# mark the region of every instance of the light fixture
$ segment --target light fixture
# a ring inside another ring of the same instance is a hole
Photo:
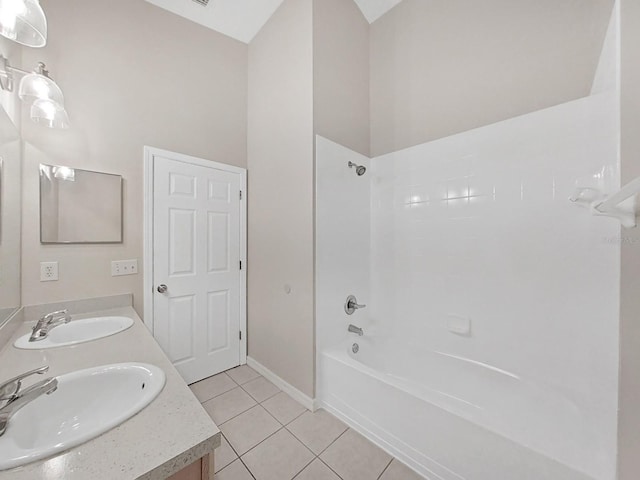
[[[70,125],[67,113],[63,106],[53,100],[47,99],[38,99],[32,104],[30,111],[30,116],[32,121],[50,128],[68,129]]]
[[[18,94],[19,98],[28,105],[31,105],[30,118],[36,123],[52,128],[69,128],[69,121],[67,113],[64,107],[64,97],[60,88],[51,78],[44,64],[40,62],[34,72],[28,72],[11,66],[6,58],[0,55],[0,89],[9,91],[13,91],[14,82],[13,73],[24,75],[19,84]]]
[[[42,47],[46,45],[47,37],[47,21],[43,10],[40,5],[38,0],[0,0],[0,35],[23,45],[34,47]]]
[[[54,101],[60,105],[64,105],[64,98],[62,92],[56,83],[51,79],[44,63],[40,62],[36,70],[32,73],[26,74],[20,81],[18,93],[20,99],[28,103],[32,103],[39,99],[46,99]]]

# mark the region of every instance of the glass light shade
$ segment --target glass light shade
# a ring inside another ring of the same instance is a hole
[[[28,103],[32,103],[39,99],[51,100],[61,105],[64,105],[64,98],[61,90],[55,82],[47,76],[37,73],[31,73],[24,76],[20,82],[18,94],[20,99]]]
[[[40,99],[35,101],[31,107],[30,116],[35,123],[51,128],[59,128],[64,129],[69,128],[70,125],[67,113],[62,105],[49,99]]]
[[[0,35],[23,45],[34,47],[42,47],[46,45],[47,37],[47,23],[45,15],[40,5],[38,0],[0,0]]]

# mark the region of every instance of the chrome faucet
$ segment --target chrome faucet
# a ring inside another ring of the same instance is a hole
[[[348,328],[348,330],[350,333],[354,333],[358,335],[359,336],[363,336],[364,333],[362,328],[356,326],[352,324],[350,324]]]
[[[49,370],[48,365],[22,374],[0,385],[0,402],[4,402],[0,409],[0,437],[4,434],[7,428],[9,422],[13,415],[23,407],[44,394],[51,394],[57,389],[58,381],[56,378],[48,378],[32,385],[23,390],[22,387],[22,380],[32,375],[39,374],[43,374]]]
[[[68,309],[58,311],[49,313],[40,318],[32,330],[32,333],[29,339],[29,342],[33,342],[41,340],[47,337],[49,332],[54,328],[60,325],[65,324],[70,322],[71,318],[68,314]]]

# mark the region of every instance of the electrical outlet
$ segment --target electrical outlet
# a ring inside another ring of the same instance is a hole
[[[111,275],[116,276],[133,275],[138,273],[138,264],[137,259],[128,260],[111,261]]]
[[[58,262],[40,262],[40,282],[56,281],[59,279],[58,274]]]

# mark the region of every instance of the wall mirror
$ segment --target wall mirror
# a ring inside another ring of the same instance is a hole
[[[21,143],[18,130],[0,105],[0,326],[2,326],[12,313],[21,305],[21,274],[20,269],[21,259]]]
[[[123,242],[122,225],[122,204],[123,178],[119,175],[91,171],[68,167],[40,164],[40,242],[46,244],[71,243],[119,243]]]

